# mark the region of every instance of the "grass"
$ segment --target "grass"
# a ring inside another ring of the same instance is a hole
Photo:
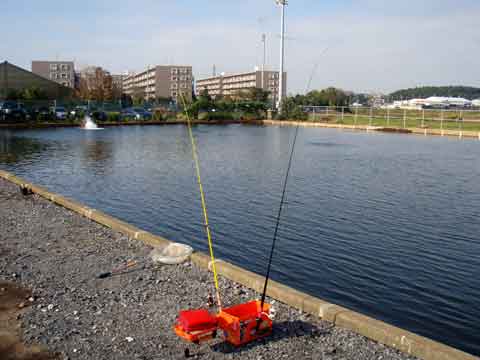
[[[441,113],[441,111],[432,111],[426,112],[424,119],[422,111],[408,111],[404,113],[403,110],[397,110],[391,111],[387,114],[386,110],[378,109],[371,113],[368,111],[360,111],[356,114],[338,112],[326,114],[310,114],[309,121],[315,121],[336,124],[354,125],[363,126],[373,126],[393,128],[423,128],[441,130],[467,131],[480,132],[480,112],[470,113],[466,116],[465,113],[456,115],[452,112]]]

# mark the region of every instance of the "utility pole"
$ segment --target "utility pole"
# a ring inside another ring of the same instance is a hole
[[[261,78],[261,86],[264,91],[265,87],[265,75],[266,57],[266,34],[264,33],[262,34],[263,52],[263,59],[261,71],[262,71]]]
[[[280,53],[279,86],[279,93],[277,107],[280,112],[281,110],[281,104],[283,100],[284,84],[283,85],[284,75],[284,71],[285,51],[284,47],[285,39],[285,7],[289,2],[286,0],[276,0],[276,2],[281,8],[281,20]]]

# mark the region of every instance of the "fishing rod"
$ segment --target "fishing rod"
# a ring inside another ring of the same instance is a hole
[[[260,310],[261,308],[263,311],[268,283],[270,278],[271,266],[275,249],[279,226],[281,218],[283,207],[285,203],[285,196],[293,158],[298,134],[299,126],[299,122],[297,124],[291,149],[290,156],[284,181],[281,199],[279,209],[276,220],[275,229],[267,267],[266,276],[263,290],[262,294]],[[307,85],[305,89],[305,94],[307,94],[309,90],[315,73],[319,65],[319,61],[317,61],[314,66],[312,70],[308,79]],[[330,48],[328,45],[321,53],[319,56],[319,58],[326,54]]]
[[[206,202],[205,196],[201,179],[200,167],[195,139],[193,133],[191,124],[190,115],[188,111],[187,106],[183,93],[180,94],[187,120],[188,130],[192,148],[192,153],[196,171],[197,181],[199,188],[202,208],[204,220],[204,227],[206,232],[211,260],[213,275],[214,273],[214,282],[216,293],[217,303],[220,311],[222,309],[222,305],[219,286],[214,254],[212,238],[209,223]]]
[[[288,164],[283,186],[282,195],[276,221],[275,227],[272,244],[269,257],[266,275],[261,301],[260,309],[263,311],[268,284],[270,277],[271,266],[273,258],[277,237],[280,222],[282,213],[283,207],[285,203],[285,198],[289,176],[292,164],[296,142],[298,136],[299,124],[297,124],[295,131]]]

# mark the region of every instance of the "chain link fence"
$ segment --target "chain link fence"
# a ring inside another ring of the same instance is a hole
[[[480,109],[409,109],[366,107],[342,107],[320,106],[304,106],[303,109],[308,115],[308,121],[351,125],[394,128],[417,128],[432,129],[470,131],[480,131]]]

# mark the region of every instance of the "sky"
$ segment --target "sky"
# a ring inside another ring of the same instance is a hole
[[[30,70],[32,60],[74,60],[77,69],[89,65],[101,66],[112,72],[139,71],[150,65],[171,64],[192,65],[196,79],[212,75],[214,63],[218,72],[234,73],[252,70],[263,62],[262,32],[267,36],[267,68],[276,70],[279,66],[280,9],[273,0],[81,0],[0,0],[0,61],[6,60]],[[400,88],[430,85],[459,85],[480,86],[480,0],[289,0],[287,11],[286,70],[288,74],[288,92],[292,94],[333,86],[358,92],[390,92]],[[311,86],[306,89],[311,77]]]

